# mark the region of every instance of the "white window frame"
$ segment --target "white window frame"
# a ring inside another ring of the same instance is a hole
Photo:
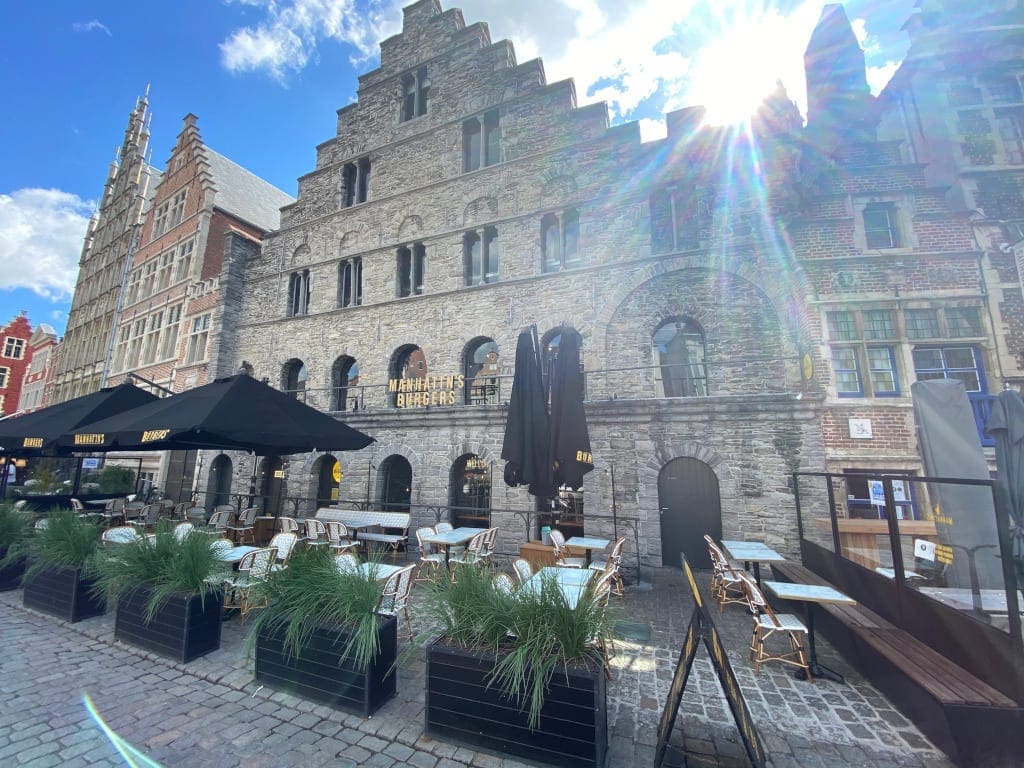
[[[9,359],[14,359],[19,360],[24,358],[26,343],[24,339],[20,339],[16,337],[9,336],[4,338],[2,357]]]
[[[10,368],[5,366],[0,366],[0,388],[5,388],[8,386],[10,375]]]
[[[191,328],[189,334],[185,364],[192,364],[202,362],[207,359],[209,335],[211,320],[211,312],[200,316],[192,318]]]

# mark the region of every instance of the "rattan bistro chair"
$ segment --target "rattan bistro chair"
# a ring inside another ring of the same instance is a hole
[[[270,542],[269,546],[276,549],[277,557],[280,562],[276,564],[271,569],[278,570],[287,566],[292,552],[297,542],[297,535],[291,531],[286,533],[278,533],[273,536]]]
[[[307,518],[303,521],[306,539],[310,544],[326,541],[328,538],[325,522],[315,518]]]
[[[398,632],[399,636],[408,637],[410,644],[413,640],[413,634],[408,609],[408,601],[412,586],[414,569],[417,567],[416,563],[411,563],[392,574],[387,580],[377,606],[377,613],[398,617],[400,612],[404,618],[409,633],[405,634]]]
[[[420,555],[416,576],[417,581],[429,580],[423,573],[430,570],[431,574],[445,564],[445,557],[443,553],[436,551],[435,545],[424,541],[423,536],[435,533],[434,529],[430,527],[420,527],[415,532]]]
[[[275,547],[268,547],[249,552],[238,562],[238,571],[234,578],[224,583],[224,609],[238,609],[240,613],[240,620],[243,624],[246,613],[255,608],[264,607],[268,604],[254,599],[252,593],[257,584],[266,580],[277,558],[277,551]]]
[[[352,540],[348,529],[344,523],[335,521],[327,521],[325,525],[327,538],[331,548],[335,554],[343,553],[347,551],[358,547],[358,543]]]
[[[258,507],[250,507],[240,513],[235,524],[227,525],[225,529],[237,536],[237,540],[241,543],[255,541],[255,519],[259,512]]]
[[[583,557],[574,557],[569,555],[569,552],[565,545],[566,541],[563,534],[556,529],[551,529],[550,536],[556,565],[561,567],[578,568],[582,568],[586,567],[586,559]]]
[[[522,584],[529,580],[533,575],[532,565],[525,558],[517,558],[512,561],[513,570],[521,585]]]
[[[713,570],[710,592],[713,599],[717,601],[720,607],[720,613],[724,612],[724,605],[732,603],[739,603],[749,606],[749,596],[742,579],[743,570],[733,566],[724,553],[710,537],[705,535]]]
[[[755,674],[759,674],[761,664],[768,661],[776,661],[801,668],[807,676],[808,682],[812,680],[808,657],[804,641],[807,634],[807,628],[799,617],[793,614],[776,614],[753,578],[744,572],[740,572],[741,582],[749,598],[749,603],[754,612],[754,627],[750,645],[749,657],[754,666]],[[784,633],[787,637],[790,650],[772,653],[766,649],[766,641],[775,633]]]
[[[612,592],[621,599],[624,599],[624,589],[620,569],[621,565],[622,551],[626,538],[622,536],[615,541],[605,558],[595,559],[589,566],[590,570],[594,570],[612,574],[610,581]]]

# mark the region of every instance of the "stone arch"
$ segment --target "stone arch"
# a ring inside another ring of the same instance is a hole
[[[463,222],[464,226],[470,226],[476,224],[490,221],[498,217],[498,203],[497,199],[491,196],[484,196],[471,201],[464,210],[463,217]]]
[[[400,223],[397,230],[397,242],[404,243],[414,240],[422,234],[423,228],[423,222],[421,217],[417,215],[408,215]]]
[[[413,483],[412,490],[412,503],[418,505],[423,484],[415,481],[424,473],[424,462],[420,454],[404,442],[392,441],[375,447],[370,457],[370,498],[372,502],[380,497],[382,479],[379,470],[385,460],[390,457],[396,455],[404,457],[409,463],[412,470]]]
[[[304,242],[294,249],[291,256],[290,265],[293,268],[310,262],[310,258],[311,250],[307,243]]]
[[[566,174],[561,174],[546,180],[540,192],[540,206],[544,208],[563,205],[576,197],[578,188],[575,178]]]

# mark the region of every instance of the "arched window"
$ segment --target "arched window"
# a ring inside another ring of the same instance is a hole
[[[499,400],[499,377],[500,370],[497,344],[491,339],[484,337],[473,340],[467,348],[464,365],[465,385],[465,403],[470,404],[497,404]]]
[[[427,366],[424,352],[417,346],[413,345],[407,345],[400,348],[394,356],[390,372],[389,390],[395,394],[393,404],[397,407],[404,407],[415,404],[421,404],[422,394],[426,392]]]
[[[656,330],[653,336],[654,351],[660,370],[660,380],[664,397],[698,397],[707,395],[706,351],[704,333],[698,324],[692,320],[680,317],[667,319]]]
[[[204,505],[211,509],[217,506],[231,503],[230,494],[232,483],[232,461],[226,454],[220,454],[215,457],[210,466],[207,485],[207,496]]]
[[[306,393],[307,371],[303,362],[298,359],[292,359],[285,365],[284,374],[284,390],[297,399],[304,402],[306,398]]]
[[[310,280],[309,269],[291,273],[289,280],[288,311],[288,316],[299,316],[308,314],[310,297]]]
[[[560,214],[548,214],[543,217],[541,223],[541,239],[543,258],[542,268],[544,272],[554,272],[578,265],[581,261],[579,237],[579,213],[574,209],[568,209]]]
[[[457,527],[476,527],[485,528],[490,527],[491,493],[491,466],[487,460],[475,454],[464,454],[452,465],[449,486],[452,523]]]
[[[348,356],[341,356],[335,361],[332,371],[332,392],[331,411],[359,410],[361,397],[359,392],[356,388],[359,384],[359,368],[356,360]]]

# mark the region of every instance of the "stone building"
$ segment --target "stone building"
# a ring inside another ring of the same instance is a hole
[[[28,343],[31,361],[26,369],[19,407],[20,412],[27,413],[49,406],[52,395],[53,379],[59,342],[54,328],[48,324],[42,323],[33,331]]]
[[[242,288],[240,275],[246,259],[258,252],[262,236],[279,225],[280,209],[294,199],[208,147],[202,141],[195,115],[185,116],[181,130],[141,226],[137,246],[131,257],[114,333],[113,353],[107,365],[107,382],[112,386],[133,375],[137,382],[175,392],[201,385],[236,369],[232,314],[226,307],[237,303]],[[164,480],[164,490],[176,496],[184,478],[190,478],[197,453],[163,455],[163,465],[145,470]],[[150,462],[160,460],[159,454],[149,453]]]
[[[99,208],[89,223],[82,251],[75,290],[54,378],[53,402],[58,403],[93,392],[105,385],[112,330],[115,326],[125,269],[137,244],[143,216],[160,174],[147,163],[148,131],[148,96],[142,96],[131,113],[123,140],[109,169]]]
[[[21,312],[0,329],[0,415],[9,416],[18,412],[21,408],[24,380],[27,371],[32,360],[32,350],[29,344],[33,332],[30,322],[25,312]]]

